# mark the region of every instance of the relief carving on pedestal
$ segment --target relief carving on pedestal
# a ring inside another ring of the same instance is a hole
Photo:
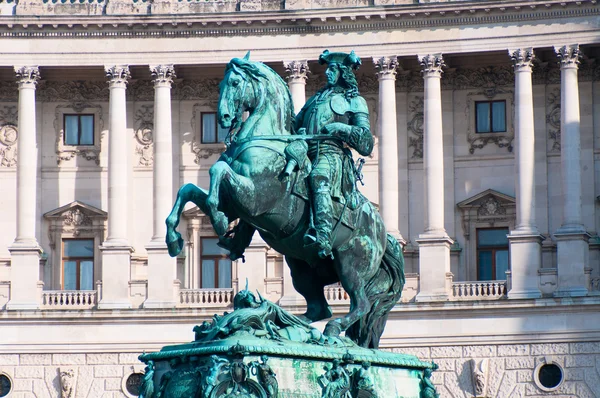
[[[135,125],[136,129],[134,135],[136,142],[136,147],[135,151],[138,156],[138,166],[152,166],[153,162],[153,130],[154,112],[153,105],[141,105],[135,114]]]
[[[549,92],[546,102],[546,120],[549,142],[549,152],[560,152],[561,148],[561,99],[560,88],[555,88]]]
[[[17,148],[16,146],[18,138],[18,130],[17,125],[18,119],[17,110],[17,106],[4,106],[0,111],[0,167],[14,167],[17,163]]]
[[[61,368],[60,371],[61,395],[62,398],[75,398],[76,384],[77,372],[75,368]]]
[[[101,140],[102,136],[101,133],[104,123],[102,106],[98,104],[93,104],[85,102],[74,102],[74,103],[63,105],[57,105],[55,113],[54,127],[57,135],[55,151],[57,155],[57,165],[61,165],[62,161],[68,161],[78,156],[82,157],[88,161],[94,161],[96,165],[100,165]],[[66,145],[64,135],[63,117],[65,113],[73,112],[76,113],[82,113],[85,111],[94,114],[94,145]]]
[[[424,109],[423,111],[424,103],[424,97],[415,97],[409,104],[409,111],[408,116],[409,120],[407,125],[408,131],[413,135],[409,137],[409,148],[412,148],[413,152],[411,156],[414,159],[423,159],[423,139]]]

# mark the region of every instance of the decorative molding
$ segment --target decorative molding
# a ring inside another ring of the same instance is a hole
[[[39,66],[15,66],[14,69],[16,76],[16,78],[19,88],[35,88],[37,84],[40,79]]]
[[[452,82],[452,88],[456,90],[475,88],[483,88],[483,94],[490,98],[494,97],[498,92],[499,88],[507,86],[509,87],[514,85],[514,69],[506,64],[499,66],[493,66],[474,68],[460,68],[447,71],[447,72],[442,80],[448,80]]]
[[[0,167],[6,167],[10,168],[16,166],[17,162],[18,121],[17,105],[10,105],[8,106],[4,106],[0,111]]]
[[[489,87],[480,91],[468,93],[465,111],[465,116],[468,124],[467,129],[467,141],[469,144],[469,153],[474,154],[477,149],[482,149],[491,143],[496,145],[500,148],[506,148],[508,152],[513,152],[513,142],[515,137],[513,124],[514,114],[513,89],[506,89],[498,87]],[[479,100],[506,100],[506,132],[488,133],[477,133],[475,130],[475,102]]]
[[[446,66],[441,53],[436,54],[418,55],[419,64],[421,65],[421,71],[424,78],[429,77],[436,77],[441,78],[443,72],[442,68]]]
[[[39,88],[36,93],[36,101],[51,102],[73,102],[96,101],[109,101],[109,89],[104,81],[49,81],[43,80]]]
[[[135,114],[134,119],[135,129],[134,136],[136,140],[136,146],[135,153],[139,155],[138,164],[140,166],[152,166],[154,158],[153,147],[154,109],[153,105],[141,105]]]
[[[409,120],[407,124],[408,131],[414,136],[409,136],[409,148],[413,148],[412,157],[414,159],[423,159],[423,141],[424,109],[424,98],[421,96],[417,96],[409,103],[408,112]]]
[[[490,195],[485,201],[483,201],[477,211],[478,219],[485,219],[486,217],[503,218],[506,214],[506,210],[500,201],[494,196]]]
[[[93,104],[85,102],[75,102],[70,104],[58,105],[55,110],[55,114],[54,127],[57,134],[55,151],[57,155],[57,165],[59,165],[64,161],[70,160],[78,156],[82,157],[88,161],[94,161],[98,166],[100,163],[100,159],[102,132],[104,124],[102,106],[98,104]],[[71,109],[77,113],[81,113],[88,111],[94,114],[94,145],[89,145],[73,146],[64,144],[64,136],[63,115]]]
[[[518,49],[508,50],[509,55],[515,71],[527,71],[531,72],[534,55],[533,48],[522,48]]]
[[[475,398],[482,398],[487,397],[487,389],[489,369],[489,360],[486,358],[482,359],[471,359],[470,362],[472,373],[472,380],[474,389],[473,393]]]
[[[287,74],[286,78],[290,81],[299,81],[305,83],[307,79],[310,72],[307,60],[294,60],[292,61],[284,61],[283,64]]]
[[[126,92],[127,99],[131,101],[154,101],[155,94],[154,85],[151,80],[133,80],[133,79],[129,81]]]
[[[373,57],[373,61],[376,71],[376,76],[380,79],[395,79],[397,73],[398,61],[397,56],[385,56],[381,57]]]
[[[546,122],[548,134],[548,146],[552,145],[548,149],[549,152],[560,152],[561,148],[561,99],[560,88],[558,87],[549,91],[546,101]]]
[[[580,51],[578,43],[573,45],[567,45],[560,47],[556,47],[554,48],[560,64],[560,68],[577,68],[580,62],[580,58],[584,55]]]
[[[155,86],[160,86],[162,85],[170,87],[174,80],[176,76],[173,64],[164,64],[162,65],[150,65],[150,70],[153,82]]]
[[[77,370],[76,368],[59,368],[60,375],[61,397],[64,398],[74,398],[76,390]]]
[[[173,93],[173,98],[180,100],[191,100],[206,99],[214,105],[218,101],[219,95],[219,86],[221,79],[219,78],[208,78],[210,79],[194,80],[184,80],[178,84],[176,86]]]
[[[105,66],[105,73],[109,83],[109,87],[122,87],[126,86],[131,76],[130,70],[128,65],[115,65],[111,66]]]

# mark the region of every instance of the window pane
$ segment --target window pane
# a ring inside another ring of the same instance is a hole
[[[64,279],[63,290],[77,290],[77,276],[76,272],[77,272],[76,268],[77,264],[76,261],[64,261]]]
[[[80,145],[94,145],[94,115],[81,115],[81,130],[82,128],[81,136]]]
[[[80,290],[94,290],[93,285],[93,261],[80,261]]]
[[[496,270],[495,280],[506,280],[506,271],[508,271],[508,261],[509,259],[508,254],[508,250],[499,250],[495,252]]]
[[[492,103],[492,119],[493,123],[492,130],[494,132],[502,132],[506,131],[506,105],[505,101],[497,101]]]
[[[508,228],[503,228],[499,229],[477,229],[478,241],[478,247],[501,247],[505,246],[508,247],[508,241],[507,237],[508,233]]]
[[[216,143],[216,113],[202,113],[202,143]]]
[[[492,251],[479,251],[478,256],[478,276],[479,280],[492,280]]]
[[[225,128],[225,129],[221,127],[217,124],[218,141],[220,142],[224,142],[227,135],[229,131],[229,128]]]
[[[67,145],[79,145],[78,130],[78,115],[65,115],[64,120],[65,125],[64,128],[64,143]]]
[[[64,257],[83,257],[94,258],[94,240],[64,240]]]
[[[210,239],[202,239],[202,255],[228,255],[228,251],[222,248],[217,245],[218,239],[208,238]]]
[[[476,103],[476,117],[477,121],[476,132],[479,133],[490,133],[490,104],[487,102],[482,102],[480,103]]]
[[[219,288],[231,288],[231,281],[232,283],[231,274],[231,261],[228,259],[220,259],[219,262],[218,285]]]
[[[215,288],[215,260],[202,260],[202,273],[201,288]]]

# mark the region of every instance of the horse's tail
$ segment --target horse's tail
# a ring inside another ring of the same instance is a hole
[[[361,346],[368,348],[378,348],[380,339],[382,334],[390,311],[399,300],[405,283],[404,266],[404,259],[401,246],[394,237],[387,233],[387,244],[385,252],[378,271],[365,287],[367,298],[368,296],[371,304],[371,309],[365,316],[350,327],[346,332],[346,336],[355,341]]]

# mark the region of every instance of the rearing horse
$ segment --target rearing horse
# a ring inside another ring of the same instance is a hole
[[[362,199],[352,214],[342,217],[342,213],[351,211],[344,206],[337,206],[334,216],[338,220],[333,239],[333,259],[323,259],[303,246],[303,237],[309,225],[311,209],[307,197],[297,193],[294,187],[304,185],[310,162],[301,163],[288,175],[286,148],[290,144],[309,137],[294,135],[294,113],[290,92],[284,80],[264,63],[249,61],[249,53],[244,59],[234,58],[226,67],[224,79],[221,83],[218,107],[218,121],[223,128],[230,128],[231,144],[210,170],[210,187],[209,192],[192,184],[186,184],[180,188],[172,211],[167,219],[167,242],[171,256],[177,255],[183,247],[181,236],[176,230],[185,204],[191,200],[208,216],[223,245],[229,249],[233,258],[240,258],[257,229],[265,242],[284,255],[290,268],[294,287],[307,300],[307,310],[304,316],[312,322],[332,317],[331,310],[324,296],[324,286],[340,281],[350,298],[350,312],[343,317],[330,320],[325,329],[325,335],[336,336],[343,332],[361,346],[377,348],[389,312],[400,297],[404,283],[404,262],[400,246],[394,238],[386,234],[381,217],[369,201],[359,194]],[[239,224],[228,232],[229,222],[240,218]],[[242,114],[247,111],[250,116],[242,122]]]

